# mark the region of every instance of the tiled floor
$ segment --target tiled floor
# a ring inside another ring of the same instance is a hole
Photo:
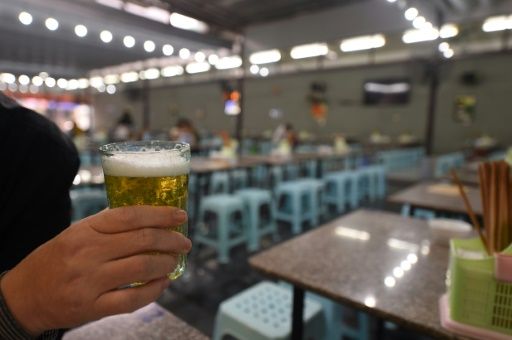
[[[247,261],[251,254],[246,251],[244,247],[238,247],[233,251],[231,264],[225,265],[219,265],[215,259],[215,254],[207,249],[194,249],[188,260],[189,267],[185,276],[176,281],[160,299],[159,303],[187,322],[210,337],[213,333],[214,321],[218,306],[223,301],[250,286],[264,279],[250,268]],[[388,323],[382,339],[427,339],[420,335],[399,328]],[[371,204],[365,204],[364,207],[390,211],[399,212],[399,207],[382,201]],[[282,241],[291,238],[290,228],[282,224],[279,229]],[[264,248],[274,245],[270,239],[264,241]],[[388,193],[400,188],[396,187],[388,189]]]

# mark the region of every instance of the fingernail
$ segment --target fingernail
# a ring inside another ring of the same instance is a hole
[[[175,217],[181,220],[185,219],[187,215],[186,211],[180,209],[175,211]]]

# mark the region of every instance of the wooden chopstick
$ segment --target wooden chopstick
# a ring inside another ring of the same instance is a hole
[[[463,199],[466,209],[475,229],[476,229],[481,240],[488,255],[490,255],[489,247],[480,227],[478,220],[471,206],[462,184],[454,169],[451,172],[453,178],[459,189],[459,191]]]

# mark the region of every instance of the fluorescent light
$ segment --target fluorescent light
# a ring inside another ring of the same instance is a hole
[[[249,60],[252,64],[264,64],[277,62],[281,59],[281,55],[280,51],[276,49],[271,49],[273,50],[269,50],[257,52],[250,55]]]
[[[66,89],[67,85],[68,85],[68,81],[67,80],[63,78],[59,78],[57,81],[57,86],[62,89]]]
[[[129,72],[126,72],[121,74],[121,78],[120,78],[123,83],[128,83],[137,81],[139,78],[139,76],[137,72],[133,71]]]
[[[105,76],[104,75],[103,82],[104,83],[108,85],[113,84],[117,84],[119,81],[119,75],[115,74],[109,74]]]
[[[254,75],[258,74],[260,69],[258,65],[251,65],[250,70],[251,74],[255,74]]]
[[[18,18],[21,24],[22,23],[24,25],[29,25],[33,22],[33,18],[31,14],[27,12],[23,11],[24,12],[19,13]]]
[[[155,50],[156,46],[154,42],[150,40],[146,40],[148,41],[145,41],[143,46],[145,51],[149,53],[153,52]]]
[[[164,67],[161,71],[161,75],[164,77],[170,77],[175,76],[182,75],[184,71],[182,66],[176,65],[174,66],[170,66]]]
[[[88,30],[86,26],[79,24],[81,25],[76,25],[74,29],[75,34],[79,37],[81,37],[81,38],[86,36],[88,32]]]
[[[204,72],[208,71],[210,68],[210,64],[206,62],[200,62],[202,63],[196,62],[195,62],[188,64],[186,67],[186,72],[190,74],[192,74]]]
[[[124,2],[121,0],[96,0],[96,2],[102,5],[113,8],[118,9],[122,9],[124,5]]]
[[[42,77],[38,76],[34,76],[32,79],[32,84],[35,86],[42,86],[42,85],[44,81]]]
[[[166,24],[168,24],[170,19],[170,13],[166,10],[158,7],[152,6],[146,7],[130,2],[126,2],[124,9],[126,12],[155,21]]]
[[[426,19],[422,16],[417,16],[413,21],[413,27],[417,29],[421,29],[426,22]]]
[[[150,68],[143,71],[144,80],[145,79],[152,80],[160,77],[160,71],[156,68]]]
[[[440,36],[440,38],[445,39],[454,37],[458,35],[459,31],[457,25],[453,24],[446,24],[442,26],[439,32]]]
[[[103,78],[99,76],[96,76],[89,79],[90,86],[95,87],[93,88],[98,88],[104,85]]]
[[[418,10],[416,8],[412,7],[410,8],[409,8],[405,11],[404,16],[407,20],[411,21],[415,19],[419,14]]]
[[[28,76],[23,74],[18,77],[18,82],[22,85],[28,85],[30,82],[30,78]]]
[[[291,49],[290,56],[294,59],[300,59],[314,57],[323,56],[328,53],[328,47],[326,43],[312,43],[314,44],[309,44],[296,46]]]
[[[231,56],[227,57],[224,57],[219,59],[217,63],[215,64],[215,68],[216,68],[220,70],[236,68],[241,66],[243,62],[242,63],[242,59],[238,56]]]
[[[199,51],[200,52],[196,52],[194,56],[195,61],[200,62],[204,62],[206,60],[206,56],[203,52]]]
[[[13,75],[15,74],[7,73],[4,73],[0,74],[0,80],[5,83],[8,84],[10,84],[15,83],[16,79],[17,78]]]
[[[89,87],[89,80],[85,78],[82,78],[78,79],[78,88],[83,89],[85,89]]]
[[[450,46],[449,43],[445,42],[443,42],[439,44],[438,49],[440,52],[444,52],[448,50],[449,48],[450,50]]]
[[[369,82],[365,84],[365,90],[369,92],[388,94],[394,94],[405,93],[409,91],[410,87],[411,86],[407,83],[399,83],[389,84],[375,83]]]
[[[67,90],[75,90],[79,88],[79,81],[76,79],[69,79],[67,85]]]
[[[112,41],[113,37],[113,36],[111,32],[107,30],[102,30],[100,34],[100,39],[105,43],[110,43]]]
[[[44,72],[40,72],[39,75],[40,77],[44,79],[48,77],[49,75],[48,73],[43,71]]]
[[[175,13],[171,13],[169,22],[173,26],[181,29],[195,31],[200,33],[204,33],[208,31],[208,25],[205,23],[196,19],[174,12]]]
[[[173,46],[169,44],[166,44],[162,46],[162,51],[165,56],[171,56],[173,54],[174,50]]]
[[[262,67],[259,72],[260,76],[265,77],[267,77],[269,74],[269,69],[265,67]]]
[[[211,65],[215,65],[218,61],[219,59],[218,55],[214,54],[212,54],[208,56],[208,61]]]
[[[409,30],[404,33],[402,37],[403,42],[407,44],[427,41],[431,41],[435,40],[439,38],[439,34],[438,30],[434,29],[430,29],[428,30]]]
[[[385,37],[381,33],[376,35],[363,36],[347,39],[342,40],[340,47],[341,51],[346,52],[350,52],[364,50],[373,49],[383,47],[386,43]]]
[[[39,87],[34,85],[30,85],[29,88],[29,92],[33,94],[38,93],[39,91]]]
[[[508,29],[512,29],[512,16],[497,16],[493,17],[490,17],[486,19],[481,29],[485,32],[492,32],[506,30]]]
[[[386,1],[390,3],[394,3],[398,0],[388,0]]]
[[[8,87],[9,91],[13,92],[17,91],[18,88],[16,83],[10,83],[12,84],[8,84]]]
[[[46,26],[48,30],[53,31],[57,30],[59,26],[59,22],[54,18],[50,17],[45,20],[45,26]]]
[[[179,50],[179,57],[182,59],[187,59],[189,58],[191,54],[190,50],[186,48],[183,48]]]
[[[448,59],[452,58],[454,55],[454,50],[452,49],[447,49],[447,50],[443,52],[443,56]]]
[[[132,36],[128,35],[123,38],[123,42],[126,48],[131,48],[135,46],[135,40]]]
[[[51,88],[55,86],[56,85],[56,81],[55,79],[51,77],[47,77],[44,81],[46,86]]]
[[[106,92],[109,94],[115,94],[116,92],[116,86],[114,85],[108,85],[106,88]]]

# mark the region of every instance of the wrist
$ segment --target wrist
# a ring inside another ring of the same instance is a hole
[[[46,329],[39,324],[39,321],[37,309],[30,303],[31,299],[30,295],[24,293],[23,287],[25,286],[22,281],[20,281],[15,268],[14,270],[6,273],[0,278],[0,291],[7,307],[12,316],[21,328],[31,336],[36,337],[42,334]]]

